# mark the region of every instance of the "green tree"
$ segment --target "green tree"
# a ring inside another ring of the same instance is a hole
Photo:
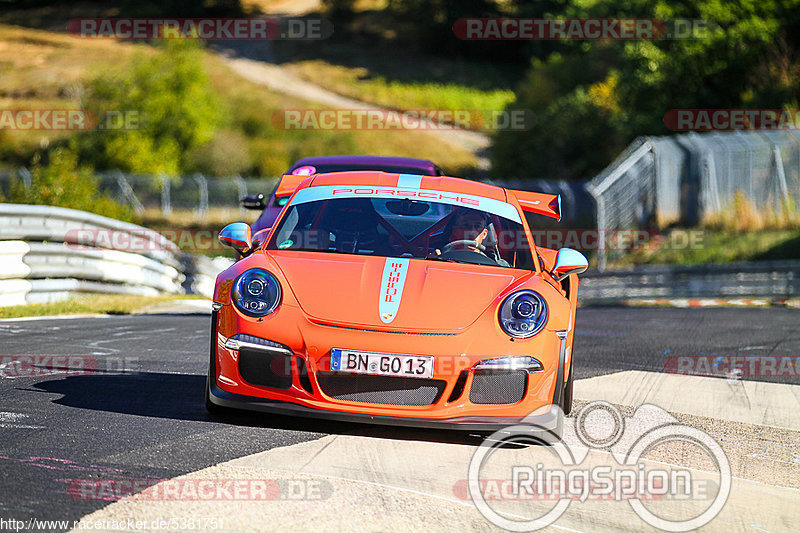
[[[102,74],[90,82],[83,106],[97,113],[100,120],[100,127],[75,138],[74,145],[82,158],[98,168],[115,169],[139,173],[158,173],[177,174],[184,170],[186,163],[186,154],[211,140],[221,123],[223,117],[217,97],[209,85],[208,77],[202,63],[202,50],[195,41],[168,41],[152,55],[143,53],[136,58],[132,67],[128,71]],[[132,117],[127,128],[106,128],[113,117]]]
[[[672,109],[693,108],[782,108],[796,105],[800,98],[800,0],[769,0],[754,2],[747,0],[635,0],[622,10],[611,0],[586,1],[567,0],[560,6],[552,5],[548,16],[570,18],[644,17],[664,20],[689,19],[698,21],[690,38],[628,41],[563,41],[544,58],[533,58],[528,74],[517,90],[517,100],[512,107],[533,110],[538,119],[536,127],[530,134],[509,131],[496,134],[493,150],[493,168],[495,175],[576,178],[589,178],[609,163],[637,136],[670,134],[664,123],[664,115]]]

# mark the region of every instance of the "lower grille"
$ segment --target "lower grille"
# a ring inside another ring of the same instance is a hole
[[[527,373],[523,371],[508,372],[486,371],[475,370],[469,398],[472,403],[479,404],[511,404],[522,400],[526,391],[527,383]]]
[[[292,384],[292,377],[291,356],[273,354],[258,350],[243,348],[239,350],[238,363],[240,374],[245,381],[254,385],[282,389],[289,389]]]
[[[407,378],[386,376],[361,375],[332,372],[320,371],[315,374],[320,387],[326,395],[340,400],[355,401],[379,404],[415,406],[431,405],[437,401],[444,391],[446,382],[441,380]]]

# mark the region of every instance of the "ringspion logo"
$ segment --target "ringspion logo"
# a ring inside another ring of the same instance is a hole
[[[538,410],[520,424],[504,428],[487,437],[474,453],[469,465],[465,491],[480,513],[495,526],[511,531],[533,531],[554,525],[570,506],[600,500],[626,502],[643,523],[658,529],[675,532],[691,531],[705,526],[718,515],[726,503],[732,487],[731,465],[723,449],[710,435],[696,428],[682,424],[665,410],[650,404],[639,406],[631,417],[626,417],[610,403],[599,401],[586,405],[571,419],[565,419],[558,406]],[[673,448],[696,451],[706,466],[702,471],[659,461],[658,453],[675,453]],[[556,436],[534,421],[552,413],[563,420],[563,437]],[[452,487],[456,496],[464,496],[464,480]],[[537,453],[529,453],[534,446]]]

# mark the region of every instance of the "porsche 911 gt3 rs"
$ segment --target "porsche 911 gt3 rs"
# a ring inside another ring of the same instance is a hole
[[[364,171],[320,174],[304,177],[264,238],[254,245],[249,225],[235,222],[221,231],[220,239],[245,257],[217,276],[205,405],[212,411],[230,407],[293,415],[415,426],[487,430],[519,422],[537,409],[536,423],[555,428],[557,406],[568,413],[572,400],[572,350],[579,274],[589,266],[579,251],[537,248],[525,216],[526,211],[560,219],[560,198],[553,195],[511,190],[457,178]]]

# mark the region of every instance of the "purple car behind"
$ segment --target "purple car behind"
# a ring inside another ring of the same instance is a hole
[[[290,167],[286,174],[303,175],[310,175],[320,173],[362,170],[375,170],[393,173],[438,176],[444,175],[443,170],[429,160],[400,157],[370,156],[357,155],[330,156],[307,157],[299,160]],[[285,204],[288,198],[277,198],[275,194],[278,185],[267,198],[262,194],[250,195],[242,199],[242,206],[251,209],[263,209],[262,214],[252,226],[253,233],[271,227]]]

